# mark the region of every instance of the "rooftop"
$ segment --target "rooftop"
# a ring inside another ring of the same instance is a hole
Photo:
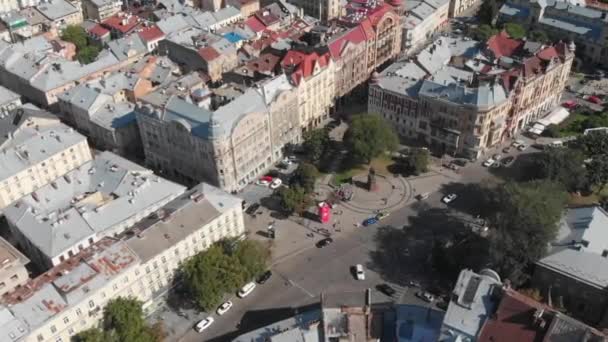
[[[140,25],[142,21],[140,17],[129,14],[122,13],[118,13],[106,19],[101,24],[111,30],[117,31],[123,34],[130,32]]]
[[[594,287],[600,288],[604,288],[608,287],[608,258],[598,254],[578,250],[571,248],[567,248],[547,256],[537,262],[537,265],[574,279]]]
[[[29,259],[14,247],[7,241],[4,238],[0,237],[0,271],[1,271],[7,268],[13,267],[17,265],[24,266],[29,263]]]
[[[133,216],[169,201],[184,191],[184,187],[160,178],[148,170],[109,152],[102,152],[95,159],[84,164],[20,200],[16,204],[5,209],[6,218],[34,245],[49,258],[53,258],[63,253],[91,237],[103,236],[118,228]],[[121,227],[122,231],[130,227]]]
[[[321,310],[315,309],[298,314],[294,316],[246,333],[235,338],[232,342],[323,342],[320,322],[321,318]]]
[[[48,19],[53,21],[58,20],[64,17],[78,12],[79,10],[72,4],[65,0],[52,0],[45,3],[41,3],[37,6],[37,10]]]
[[[2,86],[0,86],[0,106],[4,106],[5,105],[21,98],[22,97],[18,94]]]
[[[438,341],[440,330],[444,315],[442,311],[436,310],[428,307],[413,305],[395,305],[396,316],[395,329],[398,342]]]
[[[608,250],[608,213],[599,206],[587,206],[589,207],[574,208],[568,209],[560,222],[559,231],[557,241],[553,244],[557,249],[561,249],[571,247],[577,247],[582,251],[601,255]]]

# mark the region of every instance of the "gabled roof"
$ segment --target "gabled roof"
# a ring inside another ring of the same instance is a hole
[[[166,36],[165,35],[160,29],[157,25],[152,25],[154,26],[145,27],[138,33],[141,39],[146,42],[150,42],[162,39]]]
[[[505,31],[501,31],[501,32],[489,38],[487,44],[487,48],[493,53],[495,58],[499,58],[503,56],[509,57],[516,53],[525,43],[521,40],[512,39]]]
[[[315,52],[309,53],[308,54],[304,52],[295,50],[290,50],[283,59],[281,63],[284,68],[294,68],[291,77],[294,84],[298,85],[303,78],[307,78],[312,75],[317,64],[322,68],[326,67],[329,63],[330,58],[328,53],[321,55]]]
[[[110,31],[99,24],[98,24],[94,26],[89,30],[89,34],[100,38],[105,36],[109,34],[111,32]]]
[[[245,20],[244,24],[249,27],[252,31],[256,32],[256,33],[264,31],[266,29],[266,25],[264,23],[254,16],[252,16]]]
[[[220,55],[215,48],[208,46],[209,47],[204,47],[199,49],[198,52],[199,56],[205,60],[205,61],[209,62],[219,57]]]
[[[331,55],[334,60],[338,60],[341,58],[346,46],[349,44],[358,44],[362,42],[366,41],[367,36],[362,24],[361,24],[348,31],[343,35],[328,44],[329,50]]]
[[[124,34],[129,32],[136,28],[140,23],[140,18],[137,16],[127,15],[119,13],[108,18],[102,22],[102,26],[103,25],[108,28],[113,30],[118,31]]]

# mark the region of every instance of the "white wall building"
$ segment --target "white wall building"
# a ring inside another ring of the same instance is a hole
[[[405,54],[410,54],[420,49],[440,30],[447,24],[450,2],[449,0],[426,0],[422,1],[405,1],[405,15],[403,19],[403,28],[402,49]]]

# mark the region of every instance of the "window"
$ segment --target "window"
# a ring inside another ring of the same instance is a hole
[[[63,320],[64,323],[67,324],[69,323],[69,318],[68,317],[64,317]]]
[[[0,288],[1,290],[4,286],[5,288],[5,283],[4,282],[0,282]]]
[[[75,332],[73,328],[69,328],[68,331],[68,332],[70,335],[74,335]]]
[[[89,302],[89,307],[92,308],[96,305],[94,303],[91,299]]]
[[[82,312],[80,308],[77,308],[76,311],[76,315],[79,316],[83,313]]]
[[[38,342],[39,341],[43,341],[44,339],[43,335],[41,334],[40,333],[37,337]]]
[[[56,327],[54,325],[50,327],[51,334],[52,333],[56,333],[57,331]]]
[[[602,257],[608,257],[608,250],[604,250],[602,253]]]

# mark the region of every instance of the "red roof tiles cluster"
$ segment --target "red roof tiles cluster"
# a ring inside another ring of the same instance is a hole
[[[290,50],[283,59],[281,64],[285,69],[294,68],[290,75],[294,84],[298,85],[303,78],[306,78],[312,75],[317,65],[321,68],[325,68],[329,64],[330,60],[329,54],[327,53],[320,55],[315,52],[310,53],[294,50]]]
[[[102,38],[110,33],[110,31],[99,24],[98,24],[94,26],[87,32],[92,35],[99,38]]]
[[[500,33],[493,36],[488,39],[487,44],[487,48],[493,52],[495,58],[499,58],[504,56],[509,57],[516,53],[525,43],[521,40],[512,39],[505,31],[501,31]]]
[[[142,23],[138,16],[123,14],[125,13],[118,13],[108,18],[102,22],[102,25],[108,29],[120,32],[123,34],[129,33]]]
[[[219,57],[220,55],[217,50],[212,47],[207,46],[209,47],[204,47],[199,49],[198,52],[199,56],[205,60],[205,61],[209,62]]]
[[[164,39],[165,35],[156,24],[151,26],[145,27],[138,33],[141,39],[146,42],[150,42],[159,40]]]
[[[257,33],[264,31],[266,29],[266,25],[259,20],[259,19],[254,16],[252,16],[245,20],[244,24],[248,26],[251,30]]]

